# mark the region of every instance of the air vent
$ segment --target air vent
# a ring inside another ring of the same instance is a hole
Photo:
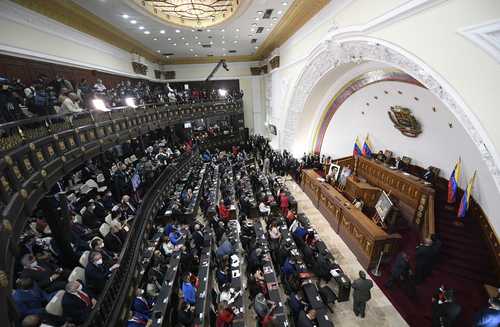
[[[202,47],[205,48],[211,48],[211,44],[203,44]]]
[[[267,9],[264,14],[262,18],[265,19],[269,19],[271,17],[273,10],[274,9]]]
[[[235,53],[238,51],[236,50],[229,50],[229,53]]]
[[[255,39],[251,39],[251,42],[252,44],[257,42],[257,39],[253,38]]]
[[[258,27],[256,31],[256,33],[262,33],[262,32],[264,29],[264,27]]]
[[[175,54],[173,53],[164,53],[161,55],[166,56],[171,56]]]

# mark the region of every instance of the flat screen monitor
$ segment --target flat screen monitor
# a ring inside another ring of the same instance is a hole
[[[388,195],[385,191],[382,191],[382,192],[375,206],[377,213],[382,221],[384,221],[387,216],[392,208],[393,204]]]

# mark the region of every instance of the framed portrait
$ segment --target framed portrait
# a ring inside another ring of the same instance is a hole
[[[339,165],[331,163],[330,166],[329,172],[328,174],[333,182],[337,182],[338,179],[342,169],[343,168]]]

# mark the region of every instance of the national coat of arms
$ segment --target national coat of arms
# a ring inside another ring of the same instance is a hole
[[[389,117],[393,123],[396,128],[401,131],[402,134],[409,137],[417,137],[422,131],[421,125],[413,115],[410,109],[399,106],[393,106],[388,113]]]

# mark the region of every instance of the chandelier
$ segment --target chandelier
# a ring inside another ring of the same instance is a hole
[[[193,28],[204,28],[216,25],[222,23],[234,14],[239,6],[240,0],[167,0],[155,1],[133,0],[139,5],[145,9],[151,14],[167,22],[175,25]]]

